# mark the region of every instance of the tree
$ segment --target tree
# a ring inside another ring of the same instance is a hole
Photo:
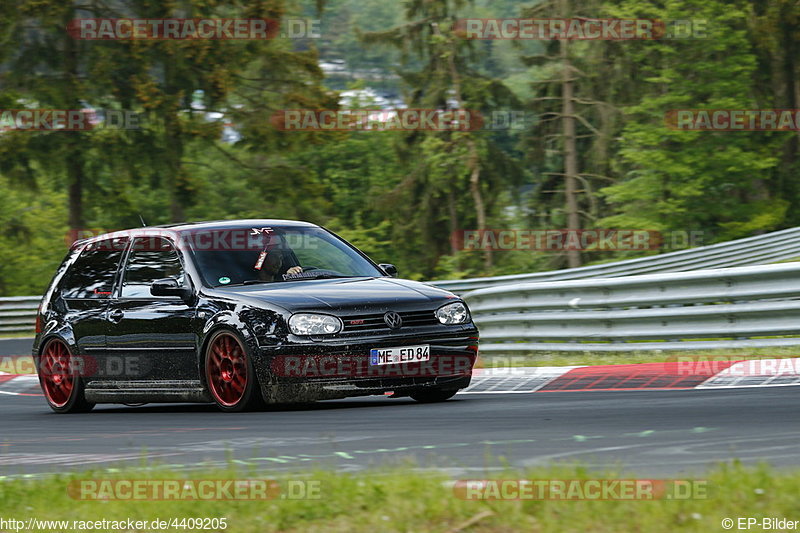
[[[644,87],[639,102],[627,108],[627,121],[621,136],[617,162],[624,180],[601,191],[616,213],[604,219],[604,223],[626,227],[662,230],[702,230],[721,239],[739,237],[781,225],[788,207],[787,201],[770,193],[765,186],[777,161],[768,134],[761,132],[704,132],[671,130],[665,123],[666,112],[678,109],[753,109],[756,105],[750,89],[757,62],[746,32],[747,12],[743,2],[709,1],[699,8],[694,2],[676,0],[663,7],[656,3],[622,2],[612,14],[622,17],[643,17],[674,21],[692,8],[693,17],[708,20],[707,26],[713,33],[706,39],[677,39],[629,43],[630,65],[637,65],[637,78]]]
[[[617,96],[613,89],[613,75],[608,67],[608,49],[614,45],[605,41],[572,42],[567,38],[559,38],[545,43],[542,53],[522,57],[525,63],[540,67],[541,77],[533,82],[537,91],[530,105],[541,113],[542,119],[533,132],[526,140],[532,161],[543,169],[539,198],[546,204],[560,202],[562,206],[554,209],[565,214],[554,218],[559,222],[563,219],[567,230],[576,231],[592,226],[598,214],[597,203],[591,184],[599,180],[614,179],[607,176],[608,170],[604,165],[609,156],[608,149],[618,112],[612,101]],[[595,18],[603,16],[602,5],[595,0],[547,0],[522,11],[525,17],[566,19],[575,18]],[[566,252],[567,266],[573,268],[582,265],[582,250],[568,248]],[[603,76],[607,71],[611,76]]]
[[[749,36],[757,60],[753,88],[755,100],[759,108],[796,109],[800,106],[800,44],[800,9],[796,3],[789,0],[776,0],[769,2],[753,0],[741,9],[748,15]],[[772,169],[770,179],[761,181],[760,188],[770,184],[771,193],[781,197],[795,205],[800,199],[800,189],[796,177],[800,168],[800,140],[796,132],[784,132],[769,136],[774,145],[774,153],[779,155],[780,162]],[[787,209],[785,225],[798,225],[800,221],[795,209]]]
[[[15,51],[5,47],[3,56],[9,70],[4,77],[3,89],[7,91],[15,91],[41,109],[79,110],[84,108],[83,101],[97,95],[97,86],[87,82],[85,71],[88,61],[85,44],[75,41],[67,31],[67,26],[72,19],[96,7],[93,3],[80,7],[74,3],[55,0],[34,1],[22,0],[13,9],[3,12],[6,43],[18,43]],[[18,142],[17,135],[31,135],[30,148],[15,158],[20,166],[29,168],[37,161],[64,176],[68,192],[68,218],[70,227],[76,229],[85,227],[84,192],[90,179],[86,172],[85,148],[88,134],[82,131],[25,133],[10,132],[1,142],[12,145]]]
[[[488,161],[493,145],[491,137],[484,132],[467,131],[425,132],[410,133],[399,147],[401,159],[409,161],[409,173],[393,192],[399,203],[421,207],[406,213],[405,221],[397,227],[405,233],[420,231],[426,247],[434,250],[431,267],[447,251],[457,253],[451,237],[469,221],[474,220],[478,230],[486,230],[493,205],[492,193],[499,183],[513,183],[521,173],[499,174],[492,173],[503,163]],[[444,110],[453,108],[478,110],[487,115],[492,108],[516,103],[516,97],[498,81],[480,74],[472,65],[475,59],[470,42],[461,38],[457,32],[456,23],[462,10],[472,2],[464,0],[412,0],[406,4],[405,23],[385,31],[363,34],[365,44],[388,44],[401,50],[405,65],[413,58],[420,62],[419,70],[397,72],[409,90],[407,100],[409,107]],[[484,250],[483,271],[488,273],[493,268],[492,249]],[[465,214],[458,198],[465,194],[471,199],[471,212]],[[450,243],[448,251],[440,243]],[[504,153],[493,153],[502,157]],[[449,235],[441,231],[446,228]]]

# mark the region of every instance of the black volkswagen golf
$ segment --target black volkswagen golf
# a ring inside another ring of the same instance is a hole
[[[398,279],[394,265],[376,263],[338,236],[312,223],[281,220],[241,220],[152,227],[111,233],[74,243],[44,296],[37,319],[33,354],[43,392],[51,408],[60,413],[89,411],[96,403],[215,402],[223,411],[240,411],[274,403],[293,403],[366,395],[408,396],[420,402],[444,401],[469,384],[478,349],[478,333],[465,302],[449,292],[418,282]]]

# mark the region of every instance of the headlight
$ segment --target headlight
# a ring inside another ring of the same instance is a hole
[[[328,315],[305,313],[293,314],[289,319],[288,324],[291,332],[297,335],[323,335],[334,334],[340,332],[343,326],[342,322],[339,318]]]
[[[469,313],[465,305],[459,302],[448,304],[436,310],[435,315],[442,324],[451,325],[466,323],[469,319]]]

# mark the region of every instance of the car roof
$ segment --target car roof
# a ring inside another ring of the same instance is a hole
[[[308,222],[282,219],[240,219],[238,220],[223,220],[172,224],[161,226],[154,226],[157,228],[168,228],[174,231],[179,232],[188,230],[207,229],[227,229],[247,227],[279,226],[300,227],[317,227],[317,225]]]
[[[318,227],[317,225],[309,222],[292,220],[276,219],[240,219],[234,220],[202,221],[198,222],[180,223],[134,228],[107,233],[74,242],[72,247],[92,242],[114,238],[124,237],[159,236],[177,236],[184,232],[192,232],[200,230],[218,230],[244,228],[259,228],[272,226],[295,227]]]

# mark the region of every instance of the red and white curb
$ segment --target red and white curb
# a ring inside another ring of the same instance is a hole
[[[785,358],[783,359],[768,359],[737,361],[724,370],[701,384],[697,388],[732,388],[770,386],[785,386],[800,385],[800,358]]]
[[[614,365],[551,367],[523,367],[481,368],[474,371],[471,385],[459,394],[520,394],[542,392],[601,390],[611,391],[634,390],[671,390],[737,388],[800,385],[800,358],[782,358],[733,361],[703,360]],[[38,377],[30,374],[11,374],[0,371],[0,395],[41,396]]]
[[[781,359],[761,359],[734,361],[708,360],[697,359],[693,360],[635,364],[558,367],[520,367],[475,369],[470,387],[464,390],[461,394],[495,394],[599,390],[619,391],[626,390],[676,390],[800,385],[800,358],[785,358]]]
[[[526,367],[482,368],[474,370],[470,386],[460,394],[489,394],[530,393],[537,392],[544,387],[570,372],[584,367],[574,366],[566,367]]]
[[[42,396],[37,374],[11,374],[4,372],[0,372],[0,395],[33,396]]]

